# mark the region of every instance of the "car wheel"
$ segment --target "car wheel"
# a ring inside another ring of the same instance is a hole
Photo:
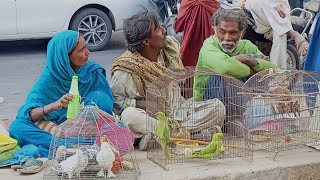
[[[96,51],[101,50],[107,45],[110,40],[112,33],[112,25],[110,20],[108,16],[102,11],[98,9],[92,8],[88,8],[82,10],[74,16],[74,17],[71,21],[70,25],[70,29],[75,30],[82,34],[87,42],[87,46],[90,51]]]

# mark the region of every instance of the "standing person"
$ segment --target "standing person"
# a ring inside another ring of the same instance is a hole
[[[164,22],[166,18],[170,17],[169,16],[168,9],[168,0],[149,0],[151,4],[152,3],[155,4],[157,7],[157,13],[158,13],[160,17],[162,22]]]
[[[177,20],[175,24],[175,32],[183,32],[183,36],[181,44],[181,48],[180,50],[181,56],[184,66],[195,66],[197,63],[199,52],[204,40],[214,33],[210,21],[212,14],[221,6],[218,2],[214,0],[182,0],[180,8],[178,14]]]
[[[304,70],[320,72],[320,53],[319,48],[320,50],[320,44],[319,40],[320,36],[320,20],[318,17],[316,24],[315,22],[315,27],[312,35],[309,48],[307,54],[304,67]]]
[[[289,36],[294,40],[300,56],[305,56],[308,48],[308,43],[302,35],[298,31],[293,30],[290,18],[290,6],[287,0],[246,0],[245,4],[245,8],[250,11],[255,21],[255,26],[254,30],[260,34],[264,34],[265,38],[269,39],[273,42],[270,54],[270,58],[271,62],[275,64],[281,68],[287,69],[289,66],[286,61],[287,59],[287,36]]]

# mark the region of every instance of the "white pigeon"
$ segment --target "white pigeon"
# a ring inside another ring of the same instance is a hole
[[[88,165],[88,159],[89,161],[88,154],[88,153],[86,149],[80,147],[73,156],[71,156],[64,160],[55,168],[54,169],[59,172],[62,172],[68,174],[68,177],[70,180],[75,173],[80,179],[80,172],[84,170]]]
[[[55,159],[58,161],[59,161],[65,158],[65,157],[68,152],[67,148],[64,146],[59,146],[56,151],[56,155]]]
[[[112,144],[111,146],[110,142],[105,135],[100,138],[101,144],[101,148],[97,155],[96,156],[96,161],[97,161],[100,168],[101,168],[99,172],[98,171],[97,176],[101,177],[105,177],[105,171],[107,171],[107,178],[115,177],[115,176],[111,169],[112,169],[114,161],[115,161],[115,154],[113,151]]]

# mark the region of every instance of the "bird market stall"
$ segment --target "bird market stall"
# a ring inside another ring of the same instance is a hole
[[[274,70],[270,69],[253,75],[243,86],[243,92],[237,93],[249,99],[245,106],[246,107],[244,125],[250,130],[255,150],[262,149],[277,152],[302,147],[308,144],[318,144],[320,139],[319,107],[319,89],[318,85],[319,73],[299,71]]]
[[[243,83],[237,79],[216,74],[212,72],[204,71],[195,71],[194,68],[188,67],[184,75],[178,76],[168,76],[156,82],[151,86],[147,87],[146,95],[147,107],[146,105],[147,119],[147,131],[152,134],[152,140],[149,144],[147,150],[147,158],[168,171],[168,164],[191,162],[201,162],[212,159],[240,157],[252,157],[252,147],[249,142],[251,142],[248,129],[243,126],[243,118],[242,114],[244,110],[242,105],[246,100],[236,93],[242,90]],[[165,86],[160,86],[156,84],[161,81],[167,81]],[[198,78],[204,79],[207,83],[202,83],[203,81],[195,80]],[[195,83],[196,81],[201,83],[200,84]]]

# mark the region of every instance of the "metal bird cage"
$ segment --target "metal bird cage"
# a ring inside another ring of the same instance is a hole
[[[309,145],[318,145],[320,136],[319,103],[319,73],[300,71],[274,70],[270,69],[256,74],[249,79],[243,86],[243,92],[239,93],[249,99],[246,106],[244,125],[250,130],[255,150],[263,149],[276,152],[276,156],[281,151],[293,149]]]
[[[76,115],[72,118],[67,120],[62,124],[58,126],[52,139],[49,151],[49,156],[52,160],[44,173],[44,179],[48,180],[55,179],[106,179],[113,174],[116,176],[112,179],[136,179],[140,173],[140,172],[134,153],[134,149],[133,145],[134,139],[132,132],[127,129],[120,121],[118,121],[112,116],[101,110],[95,105],[83,106],[82,106]],[[112,173],[108,171],[111,168]],[[106,168],[101,168],[105,165]]]
[[[243,115],[244,110],[242,105],[245,101],[241,96],[236,93],[242,90],[243,82],[235,78],[223,76],[217,74],[209,71],[195,71],[193,67],[188,67],[184,75],[178,76],[168,76],[164,77],[168,80],[166,87],[159,87],[155,84],[148,87],[146,93],[147,130],[153,135],[152,141],[148,144],[147,153],[147,158],[167,170],[170,168],[166,165],[178,163],[195,162],[200,162],[212,159],[223,158],[246,157],[252,157],[252,147],[248,129],[243,126]],[[166,157],[163,149],[159,140],[159,134],[157,134],[157,128],[159,120],[158,115],[160,111],[164,114],[169,125],[170,133],[170,139],[166,144],[171,158]],[[210,155],[198,157],[196,154],[202,151],[210,142],[213,142],[213,135],[219,132],[221,127],[223,135],[223,146],[215,149],[220,149],[214,153],[209,153]],[[196,81],[198,84],[193,84],[198,77],[204,81]]]

